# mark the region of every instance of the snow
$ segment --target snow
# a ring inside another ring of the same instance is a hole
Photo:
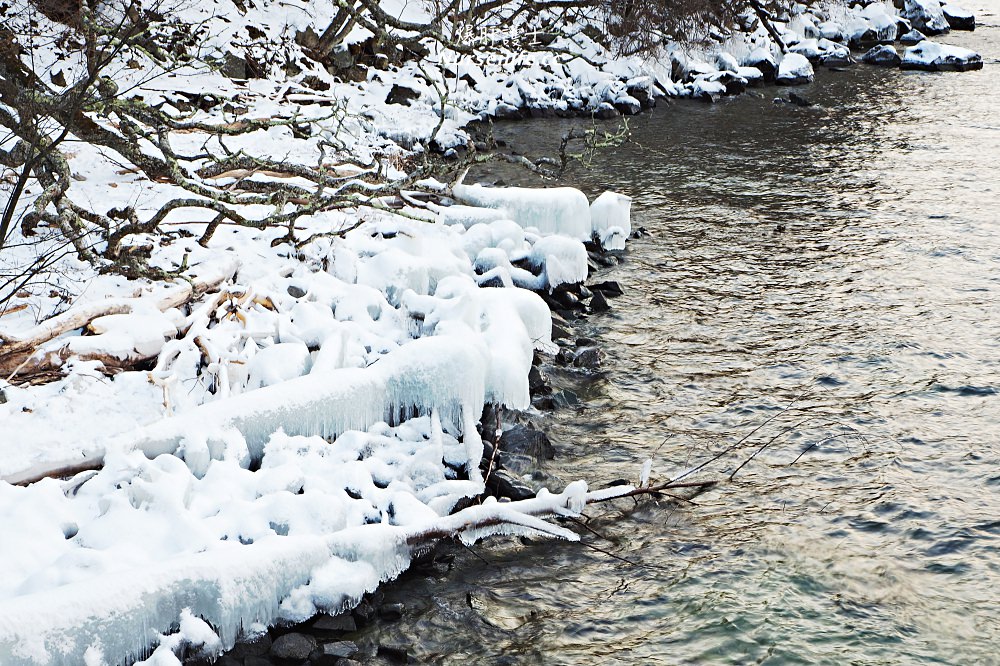
[[[913,27],[928,35],[935,35],[949,31],[949,25],[939,0],[905,0],[902,15],[911,21]]]
[[[907,69],[917,69],[937,71],[963,71],[971,69],[980,69],[983,65],[981,56],[971,50],[956,46],[940,44],[929,40],[924,40],[913,46],[906,48],[902,60],[902,68]]]
[[[68,308],[64,317],[113,306],[113,312],[45,344],[39,353],[68,355],[62,378],[43,386],[0,386],[0,523],[4,530],[0,571],[0,664],[177,663],[182,650],[210,658],[242,637],[272,624],[342,610],[408,567],[413,546],[426,538],[457,534],[468,543],[493,534],[528,534],[575,540],[576,534],[541,517],[580,514],[586,502],[628,494],[631,485],[590,492],[582,480],[522,502],[486,501],[452,513],[483,490],[477,421],[487,401],[522,409],[530,404],[527,378],[535,351],[552,352],[550,310],[536,292],[587,278],[587,240],[620,252],[631,232],[630,197],[607,191],[591,202],[574,188],[495,188],[424,180],[414,185],[441,198],[394,214],[371,207],[315,213],[296,221],[296,246],[280,241],[286,230],[220,227],[206,248],[194,241],[206,228],[197,211],[179,211],[170,217],[176,237],[153,249],[152,265],[220,276],[222,286],[186,305],[186,283],[163,285],[103,275],[70,257],[56,268],[72,304],[38,289],[24,300],[29,307],[5,317],[0,338],[11,343],[53,325],[35,321]],[[116,75],[120,87],[168,110],[186,105],[184,95],[212,91],[246,110],[240,118],[325,117],[332,102],[343,103],[344,115],[319,122],[317,134],[301,139],[285,126],[227,138],[224,149],[312,164],[349,178],[359,170],[319,151],[325,136],[344,137],[343,154],[393,165],[427,150],[472,147],[465,125],[502,109],[592,110],[638,106],[643,93],[718,98],[733,84],[757,82],[772,63],[784,83],[812,81],[810,58],[844,57],[843,41],[867,33],[894,37],[899,17],[888,2],[808,14],[802,6],[782,31],[794,51],[776,62],[770,37],[760,29],[698,54],[667,44],[663,59],[615,58],[583,33],[560,39],[556,46],[586,55],[508,53],[503,60],[452,54],[446,68],[407,63],[390,72],[371,69],[364,83],[345,82],[304,57],[295,34],[337,10],[332,0],[301,6],[266,0],[241,8],[222,0],[210,7],[190,3],[176,10],[184,21],[207,21],[206,52],[220,64],[232,53],[259,59],[268,78],[237,81],[193,65],[168,73],[142,54]],[[123,171],[119,157],[76,142],[70,160],[73,196],[100,211],[131,206],[145,217],[180,191]],[[961,48],[925,43],[906,51],[910,65],[931,68],[982,66],[979,57]],[[26,487],[9,485],[55,465],[104,464],[64,482],[48,478]],[[194,132],[173,136],[178,152],[223,151],[218,138]],[[108,376],[98,360],[82,361],[73,354],[129,361],[148,359],[153,368]],[[43,52],[35,68],[41,76],[81,65]],[[389,10],[411,21],[427,17],[422,5],[397,1]],[[396,83],[415,91],[409,104],[387,104],[386,98]],[[220,108],[191,113],[208,123],[233,120]],[[931,16],[937,0],[908,0],[907,9]],[[683,65],[684,80],[672,81],[670,56]],[[207,179],[212,187],[230,188],[237,176]],[[241,174],[255,180],[285,178],[284,173]],[[241,211],[254,219],[270,211],[263,205]],[[286,75],[288,62],[302,62],[302,73]],[[639,482],[649,483],[652,462],[646,461]],[[348,42],[366,37],[356,28]]]
[[[631,198],[625,195],[606,191],[596,198],[590,209],[593,231],[604,249],[609,250],[623,250],[626,242],[632,231],[630,216]]]
[[[516,222],[524,228],[543,234],[559,234],[582,240],[589,240],[592,232],[590,216],[589,203],[585,195],[577,189],[569,187],[547,188],[490,188],[479,185],[456,184],[452,189],[455,198],[464,204],[502,211],[505,217]]]
[[[814,74],[812,66],[806,57],[797,53],[788,53],[783,56],[778,68],[777,77],[778,82],[792,85],[810,82],[813,80]]]

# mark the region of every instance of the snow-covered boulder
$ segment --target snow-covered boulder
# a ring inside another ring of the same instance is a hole
[[[799,85],[811,82],[814,77],[814,71],[812,65],[806,57],[800,54],[794,53],[789,53],[784,55],[779,65],[776,78],[776,82],[780,85]]]
[[[898,34],[897,17],[894,11],[890,11],[886,6],[878,2],[874,2],[863,9],[861,13],[875,34],[876,40],[880,42],[891,42],[895,40]]]
[[[973,13],[965,9],[955,5],[945,4],[942,8],[946,20],[951,29],[958,30],[972,31],[975,30],[975,17]]]
[[[836,42],[844,42],[846,38],[845,32],[843,27],[840,23],[833,21],[826,21],[817,26],[821,37]]]
[[[926,36],[918,30],[914,29],[902,35],[899,39],[900,43],[907,45],[913,45],[925,40]]]
[[[910,69],[930,71],[962,71],[977,70],[983,67],[982,57],[977,53],[960,47],[940,44],[926,40],[917,45],[909,47],[905,50],[901,65],[903,69]]]
[[[719,52],[716,57],[716,67],[721,71],[736,72],[739,68],[739,64],[736,58],[730,54],[725,52]]]
[[[899,67],[901,63],[901,59],[892,45],[877,45],[864,54],[861,59],[864,63],[872,65],[890,67]]]
[[[903,16],[911,22],[912,26],[927,35],[931,36],[947,32],[950,28],[939,0],[905,0]]]
[[[742,64],[746,67],[751,67],[760,71],[763,76],[764,80],[774,80],[778,67],[778,63],[773,53],[767,48],[759,47],[751,52],[748,56],[744,58]]]
[[[624,250],[625,242],[631,233],[630,213],[631,197],[617,193],[606,191],[598,197],[591,205],[591,216],[594,233],[604,250]]]

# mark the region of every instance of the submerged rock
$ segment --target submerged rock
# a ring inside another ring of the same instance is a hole
[[[864,63],[872,65],[890,67],[899,67],[902,61],[895,48],[889,45],[879,45],[874,47],[864,54],[861,59]]]
[[[964,71],[977,70],[983,67],[982,57],[977,53],[960,47],[940,44],[926,40],[917,45],[907,48],[904,53],[901,65],[903,69],[931,71]]]
[[[971,31],[975,30],[975,17],[973,13],[965,9],[955,5],[946,4],[942,7],[944,16],[951,29],[958,30]]]

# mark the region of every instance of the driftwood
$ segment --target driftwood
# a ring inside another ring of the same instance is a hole
[[[16,334],[0,331],[0,379],[11,380],[18,376],[50,372],[57,369],[71,356],[76,356],[84,360],[99,360],[109,369],[130,367],[152,358],[137,354],[130,354],[123,358],[95,352],[75,354],[65,347],[40,355],[35,353],[39,347],[61,335],[87,326],[97,318],[110,315],[129,313],[141,301],[141,297],[112,300],[90,304],[70,310],[47,320],[21,334]],[[199,274],[181,283],[160,297],[156,304],[158,309],[163,311],[180,306],[218,287],[234,275],[238,267],[238,261],[231,259],[211,266],[205,266]]]

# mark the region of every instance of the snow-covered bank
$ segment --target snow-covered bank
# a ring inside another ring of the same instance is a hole
[[[267,247],[270,233],[233,227],[224,232],[222,248],[206,250],[190,239],[163,249],[207,262],[237,256],[241,265],[233,281],[184,312],[131,308],[117,315],[122,336],[71,334],[48,343],[40,355],[80,340],[108,355],[133,353],[136,345],[155,346],[155,368],[102,377],[96,362],[72,362],[66,378],[38,387],[5,385],[0,417],[9,436],[0,443],[4,475],[10,480],[47,466],[101,461],[100,472],[84,472],[64,483],[50,478],[23,488],[0,483],[0,518],[7,546],[0,557],[5,576],[0,595],[0,661],[7,663],[77,663],[85,652],[94,663],[133,661],[159,642],[158,664],[179,649],[218,651],[278,620],[301,621],[320,611],[338,612],[405,568],[422,535],[444,535],[478,525],[464,539],[524,529],[572,538],[572,534],[532,518],[531,514],[579,511],[582,486],[519,511],[512,505],[476,507],[451,515],[458,504],[484,491],[477,420],[486,402],[522,409],[528,405],[528,373],[535,350],[552,351],[549,309],[539,295],[513,286],[518,274],[544,289],[587,277],[587,254],[580,239],[537,231],[538,212],[583,198],[571,221],[600,238],[618,238],[628,234],[628,198],[606,193],[590,207],[579,191],[497,191],[507,208],[468,208],[505,213],[490,222],[444,224],[435,213],[425,222],[382,212],[341,238],[320,237],[289,258],[286,246]],[[318,230],[347,222],[343,213],[312,220]],[[477,197],[486,204],[492,194],[480,187]],[[479,286],[495,278],[508,288]],[[493,257],[490,269],[482,270],[484,256]]]
[[[33,358],[59,370],[36,386],[16,378],[2,388],[0,474],[16,482],[62,466],[103,465],[64,484],[49,479],[21,489],[0,482],[0,520],[7,544],[0,561],[7,577],[0,593],[0,658],[5,663],[113,662],[137,659],[159,641],[157,663],[169,663],[184,646],[213,653],[267,624],[340,609],[408,564],[412,542],[481,524],[466,537],[524,528],[571,539],[571,534],[531,519],[533,513],[578,512],[582,486],[529,505],[493,505],[450,513],[483,490],[478,417],[484,402],[525,407],[533,353],[549,349],[551,320],[542,298],[526,289],[545,290],[587,278],[586,238],[620,251],[630,233],[627,196],[607,192],[591,204],[581,192],[502,190],[457,184],[447,197],[389,213],[383,199],[342,212],[321,209],[284,228],[221,227],[208,239],[206,211],[179,210],[159,231],[130,233],[123,244],[165,270],[232,265],[221,288],[193,301],[164,302],[172,287],[100,273],[89,263],[68,256],[45,286],[34,286],[12,300],[0,336],[11,345],[49,314],[114,304],[115,310],[38,345]],[[493,115],[633,112],[660,94],[713,98],[774,76],[791,85],[811,80],[813,61],[833,64],[847,58],[842,41],[901,30],[890,12],[869,9],[850,30],[827,15],[802,12],[777,22],[790,53],[781,58],[764,31],[707,60],[677,55],[673,67],[637,59],[611,59],[582,32],[562,44],[589,54],[523,53],[504,63],[477,62],[475,55],[426,74],[417,64],[367,72],[364,82],[348,83],[322,68],[266,79],[242,80],[247,72],[187,70],[142,80],[146,59],[120,73],[123,90],[133,74],[146,102],[226,127],[264,118],[281,122],[233,137],[185,126],[173,135],[175,152],[252,153],[351,179],[350,166],[325,158],[335,140],[339,151],[385,161],[394,176],[406,172],[408,159],[429,149],[471,150],[467,122]],[[120,156],[80,141],[67,150],[72,198],[113,219],[146,216],[182,193],[176,184],[141,175]],[[196,166],[215,194],[282,181],[306,188],[300,172],[290,168],[212,170],[207,158]],[[277,5],[261,4],[225,30],[207,13],[224,51],[258,22],[270,32]],[[243,205],[240,212],[285,211],[287,200]],[[38,67],[54,81],[67,64],[54,58]],[[10,251],[29,255],[31,239]],[[107,129],[123,123],[97,115]],[[33,183],[27,205],[42,191]]]

